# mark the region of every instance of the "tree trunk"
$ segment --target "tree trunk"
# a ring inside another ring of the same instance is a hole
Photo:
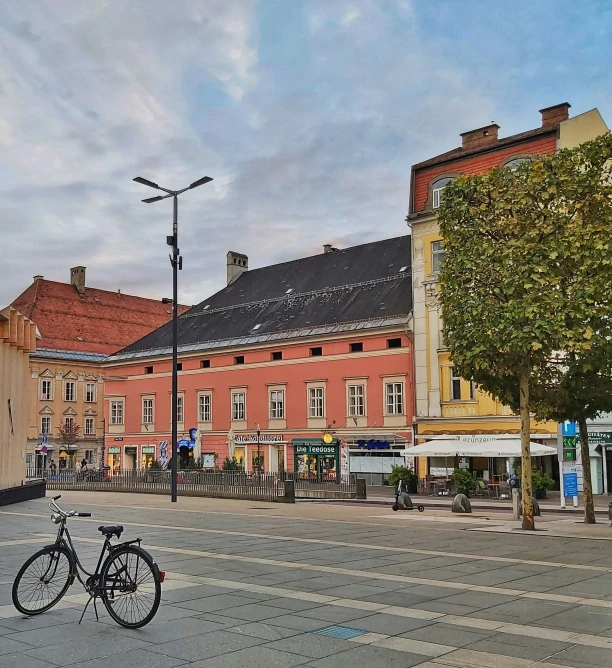
[[[533,509],[532,473],[530,449],[530,432],[531,422],[529,409],[530,371],[528,365],[524,365],[519,372],[520,409],[521,425],[522,474],[521,479],[522,501],[522,530],[534,530],[535,528]]]
[[[581,460],[583,471],[583,492],[585,508],[585,523],[590,524],[596,524],[591,476],[590,457],[586,419],[581,416],[578,421],[580,435],[581,455]]]

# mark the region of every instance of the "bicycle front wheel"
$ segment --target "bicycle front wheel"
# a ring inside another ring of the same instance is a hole
[[[144,549],[129,545],[114,550],[104,563],[101,574],[102,596],[103,602],[110,616],[119,624],[127,628],[141,628],[150,622],[156,614],[161,598],[161,587],[158,570],[151,556]]]
[[[13,584],[12,593],[12,598],[15,608],[22,614],[30,616],[40,614],[49,610],[63,597],[72,583],[74,570],[72,557],[70,553],[65,547],[58,545],[45,547],[27,560],[20,570]]]

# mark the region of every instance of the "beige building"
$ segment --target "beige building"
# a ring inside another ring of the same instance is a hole
[[[0,504],[8,500],[9,490],[21,486],[25,478],[24,469],[28,431],[28,408],[29,394],[27,390],[29,362],[29,355],[36,350],[37,327],[27,318],[10,306],[0,311],[0,492]]]
[[[58,469],[70,468],[78,461],[87,460],[88,464],[97,465],[102,461],[102,449],[106,427],[104,420],[104,374],[100,365],[106,357],[139,339],[171,319],[172,306],[155,300],[87,287],[85,280],[86,267],[75,267],[70,270],[70,283],[62,283],[35,276],[32,284],[11,305],[35,322],[41,335],[38,348],[29,355],[29,400],[26,453],[22,465],[32,469],[47,469],[53,460]],[[66,443],[58,434],[59,427],[72,424],[79,427],[80,436],[75,444]]]

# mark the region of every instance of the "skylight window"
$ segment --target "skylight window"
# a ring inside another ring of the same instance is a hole
[[[210,305],[211,304],[208,304],[204,306],[204,310],[205,310],[209,309]]]
[[[286,292],[285,294],[289,294],[293,292],[293,288],[289,288]]]
[[[261,326],[261,324],[258,324],[253,327],[253,331],[254,331],[260,328]]]
[[[405,272],[407,270],[408,266],[404,266],[400,268],[400,273],[403,272]]]

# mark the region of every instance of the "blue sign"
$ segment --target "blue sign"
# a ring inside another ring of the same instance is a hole
[[[564,473],[563,478],[564,496],[567,498],[574,497],[578,497],[578,480],[577,473]]]
[[[575,437],[577,434],[577,422],[566,421],[561,424],[562,437]]]
[[[367,441],[365,440],[357,440],[357,446],[361,449],[366,449],[370,450],[377,449],[390,449],[390,442],[371,439]]]
[[[47,435],[42,435],[41,439],[41,443],[43,444],[48,442],[48,438]]]
[[[197,437],[198,428],[190,428],[189,431],[189,435],[190,441],[195,441]]]
[[[190,441],[186,440],[182,439],[184,440],[179,440],[177,444],[178,448],[184,447],[188,447],[189,449],[193,449],[195,446],[195,442]]]

